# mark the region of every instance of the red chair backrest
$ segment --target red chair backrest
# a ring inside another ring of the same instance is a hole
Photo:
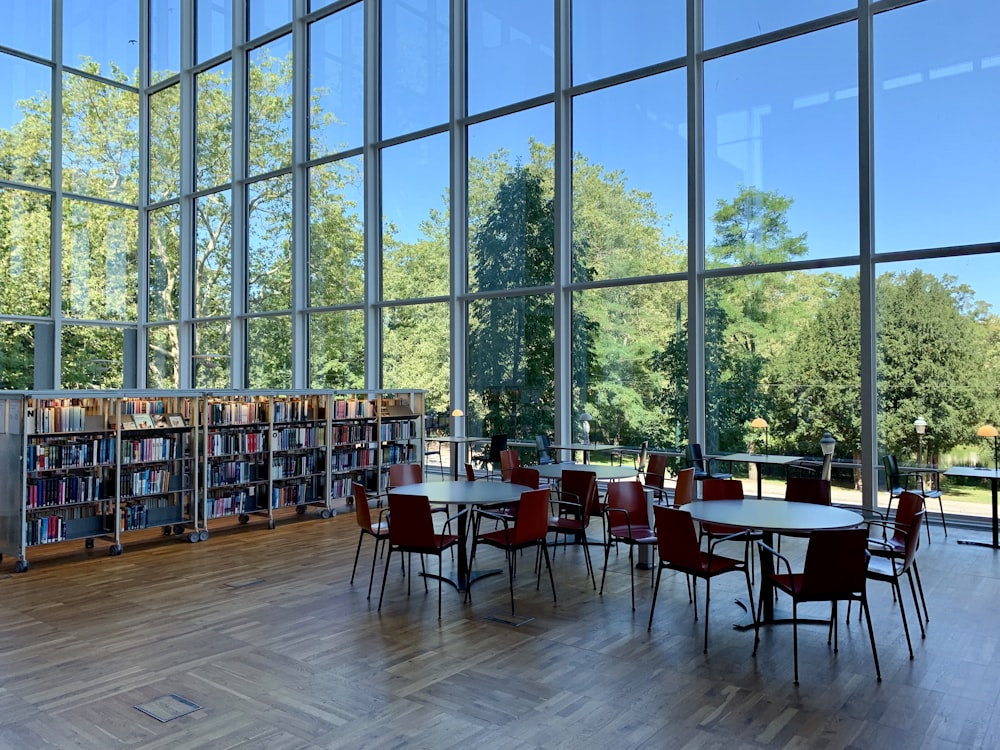
[[[925,514],[924,498],[912,492],[904,491],[899,497],[895,519],[896,528],[893,534],[893,540],[905,549],[905,561],[904,566],[908,568],[912,562],[919,542],[919,533]]]
[[[678,507],[685,505],[693,500],[695,483],[695,470],[692,466],[678,472],[677,476],[673,502],[673,506]]]
[[[660,453],[650,453],[648,457],[648,461],[644,477],[644,483],[648,486],[662,489],[665,481],[667,465],[667,455]]]
[[[511,481],[511,473],[513,469],[520,466],[519,455],[517,451],[513,449],[508,449],[501,452],[500,456],[501,470],[501,477],[502,481]]]
[[[659,557],[662,561],[691,568],[699,568],[701,564],[701,552],[695,523],[689,512],[656,504],[653,509]]]
[[[621,481],[609,483],[607,497],[607,507],[624,510],[628,516],[628,522],[632,527],[649,526],[646,497],[643,485],[638,481]],[[625,519],[621,513],[610,513],[609,522],[614,526],[625,526]]]
[[[391,464],[389,468],[389,487],[399,487],[423,482],[421,464],[412,463],[405,463],[401,464]]]
[[[785,500],[822,505],[830,505],[832,501],[830,481],[821,478],[807,477],[788,477],[786,485]]]
[[[526,467],[515,466],[511,471],[510,480],[512,484],[527,486],[537,490],[540,484],[539,470]]]
[[[474,468],[471,463],[465,463],[466,480],[471,482],[476,481],[476,476]]]
[[[716,500],[740,500],[744,499],[743,487],[741,481],[733,479],[707,479],[702,482],[703,500],[707,501]]]
[[[806,553],[800,593],[806,597],[834,598],[840,593],[844,598],[864,590],[868,565],[867,556],[868,532],[864,527],[851,529],[819,530],[811,532]]]
[[[373,532],[371,516],[366,490],[363,485],[355,482],[353,485],[353,494],[356,513],[356,521],[360,527]]]
[[[564,469],[562,475],[560,489],[563,494],[574,496],[566,499],[571,502],[578,503],[582,506],[583,524],[589,523],[589,517],[598,511],[598,503],[596,477],[595,472],[578,470]],[[578,512],[576,508],[570,507],[565,511],[574,515]]]
[[[391,545],[414,549],[436,549],[437,546],[429,500],[427,496],[411,495],[394,493],[388,496],[390,521],[389,528],[389,537]]]
[[[545,539],[548,530],[549,508],[549,489],[536,489],[522,493],[516,510],[515,523],[512,535],[516,544]]]

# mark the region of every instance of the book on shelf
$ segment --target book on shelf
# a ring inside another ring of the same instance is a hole
[[[133,417],[134,424],[136,429],[151,429],[155,426],[151,415],[146,413],[135,413]]]

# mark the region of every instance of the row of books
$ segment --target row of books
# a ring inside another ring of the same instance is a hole
[[[341,471],[374,466],[375,462],[375,453],[374,449],[361,449],[350,451],[337,451],[331,454],[330,460],[332,469]]]
[[[325,445],[325,428],[313,426],[309,427],[286,428],[276,431],[277,436],[273,450],[287,450],[299,448],[310,448]]]
[[[123,464],[142,462],[164,461],[178,459],[183,457],[183,442],[171,436],[162,436],[140,439],[123,439],[121,460]]]
[[[380,438],[383,441],[396,440],[405,440],[412,439],[415,435],[414,425],[412,421],[398,421],[384,423],[380,425]]]
[[[230,425],[264,423],[268,422],[266,403],[262,402],[226,402],[222,403],[211,403],[207,405],[208,425]]]
[[[75,468],[89,468],[112,465],[115,461],[116,451],[116,440],[113,436],[104,438],[80,439],[63,442],[42,442],[28,441],[26,453],[26,467],[29,472],[47,470]]]
[[[414,462],[416,453],[414,445],[398,445],[392,444],[384,446],[382,450],[383,464],[406,463]]]
[[[300,454],[302,455],[276,457],[272,460],[271,473],[272,479],[281,479],[295,477],[303,477],[307,475],[315,473],[315,458],[313,454]]]
[[[161,469],[147,469],[123,474],[120,484],[121,496],[140,496],[160,494],[169,491],[171,472]]]
[[[88,411],[88,407],[79,399],[74,399],[68,404],[62,400],[41,400],[36,403],[34,409],[29,409],[26,414],[25,432],[29,434],[36,433],[42,434],[70,432],[95,431],[107,428],[106,418],[98,412]]]
[[[29,519],[26,523],[26,540],[28,545],[37,545],[62,541],[66,540],[66,520],[61,516],[40,516]]]
[[[209,486],[214,487],[260,481],[266,478],[266,467],[256,462],[236,460],[211,464],[209,468]]]
[[[298,399],[294,400],[274,400],[273,405],[273,419],[275,423],[281,422],[300,421],[325,418],[325,410],[316,408],[316,404],[310,399]]]
[[[95,502],[109,497],[109,484],[102,476],[88,476],[69,475],[51,478],[29,478],[26,488],[27,492],[27,508],[32,509],[72,504]]]
[[[240,491],[208,499],[206,506],[206,519],[218,518],[251,512],[257,510],[256,503],[256,494],[253,487]]]
[[[332,427],[332,444],[336,445],[355,444],[361,442],[372,442],[374,439],[374,425],[370,424],[334,424]]]
[[[271,507],[275,509],[288,506],[297,505],[312,501],[308,486],[303,484],[290,484],[272,488],[271,497]]]
[[[206,444],[208,456],[227,456],[241,454],[260,453],[268,450],[267,433],[263,431],[251,432],[237,431],[239,432],[223,432],[209,434],[206,438]]]
[[[373,418],[375,415],[375,407],[373,402],[367,400],[347,398],[349,399],[337,399],[332,402],[332,417],[335,419],[358,419]]]

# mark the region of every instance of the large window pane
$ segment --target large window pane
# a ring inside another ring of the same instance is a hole
[[[575,293],[573,300],[573,391],[572,414],[586,413],[592,415],[590,441],[636,446],[648,440],[650,449],[678,449],[687,438],[687,358],[685,334],[687,320],[686,283],[615,287]],[[580,423],[574,421],[574,439],[579,438]]]
[[[7,0],[4,4],[4,21],[0,26],[0,44],[18,50],[49,59],[51,58],[51,35],[52,13],[51,2],[38,2],[38,0]]]
[[[551,295],[475,300],[468,304],[469,341],[468,346],[468,391],[467,434],[477,435],[506,434],[512,438],[533,438],[536,434],[550,434],[554,425],[554,324],[553,299]]]
[[[137,274],[136,263],[138,228],[138,216],[135,210],[82,201],[66,200],[63,204],[62,229],[63,256],[62,261],[63,286],[62,293],[62,312],[68,317],[92,320],[135,320],[137,313]]]
[[[876,285],[878,396],[878,433],[881,454],[894,453],[901,465],[930,464],[945,469],[953,465],[993,465],[992,444],[976,437],[977,428],[984,424],[1000,424],[1000,322],[1000,293],[996,281],[1000,257],[994,254],[879,265]],[[946,511],[980,515],[990,514],[989,483],[948,479],[946,483]],[[924,436],[919,436],[913,423],[921,418],[926,424]],[[884,504],[889,496],[883,492],[879,498]]]
[[[0,322],[0,338],[3,342],[0,352],[0,389],[15,389],[22,390],[31,389],[34,385],[34,357],[35,345],[34,326],[30,324],[9,322]]]
[[[362,145],[363,138],[363,113],[364,91],[363,81],[364,23],[363,3],[360,2],[311,24],[309,28],[310,54],[309,67],[310,113],[310,153],[313,158]]]
[[[981,0],[932,0],[874,16],[875,212],[876,248],[879,252],[998,241],[1000,237],[995,217],[1000,191],[997,178],[1000,151],[1000,4]]]
[[[612,4],[604,0],[574,0],[572,6],[573,60],[573,82],[578,84],[684,56],[686,43],[685,0],[618,0]]]
[[[709,250],[708,265],[756,265],[797,259],[858,254],[858,140],[856,24],[849,23],[705,63],[706,193]]]
[[[433,304],[389,307],[382,310],[382,388],[412,388],[414,383],[427,391],[425,399],[425,412],[447,412],[450,402],[449,372],[450,358],[449,327],[449,308],[446,302]]]
[[[362,158],[356,157],[318,166],[310,170],[309,285],[310,306],[315,307],[361,302],[364,298],[364,279],[363,182]]]
[[[469,289],[473,291],[521,288],[553,283],[554,243],[553,182],[552,107],[544,106],[469,127],[468,203],[469,239]]]
[[[195,328],[195,353],[193,357],[194,383],[196,388],[224,388],[231,387],[231,350],[232,334],[229,320],[223,321],[209,321],[197,324]]]
[[[147,387],[155,389],[175,389],[179,387],[179,338],[178,325],[152,327],[148,331]]]
[[[382,0],[382,136],[386,138],[447,122],[449,113],[449,0]]]
[[[805,2],[798,0],[768,0],[764,2],[747,2],[743,0],[704,0],[704,35],[706,48],[712,47],[765,33],[807,21],[837,12],[857,8],[857,0],[812,0]]]
[[[196,62],[202,62],[232,49],[232,36],[233,32],[232,15],[232,0],[196,0]]]
[[[169,77],[180,71],[180,48],[181,0],[149,0],[149,77],[151,84]]]
[[[149,97],[149,201],[154,203],[176,197],[180,194],[181,149],[180,85],[173,85],[159,91]]]
[[[232,117],[232,64],[228,62],[196,76],[196,129],[195,182],[198,190],[228,183],[231,179]]]
[[[51,68],[0,53],[0,77],[5,83],[0,89],[0,161],[5,179],[47,187],[51,184]]]
[[[176,205],[170,205],[150,212],[148,216],[149,251],[148,270],[149,298],[148,309],[148,318],[152,321],[180,319],[180,208]]]
[[[382,205],[383,211],[382,282],[383,298],[390,300],[446,295],[450,287],[449,266],[449,213],[447,204],[449,179],[448,134],[441,134],[382,150]],[[407,387],[397,383],[393,387]]]
[[[118,87],[100,83],[94,80],[67,73],[63,77],[62,105],[63,189],[68,192],[131,204],[138,204],[139,135],[138,130],[138,93]]]
[[[93,326],[67,325],[62,328],[62,350],[60,387],[69,389],[82,388],[121,388],[123,384],[124,360],[123,354],[124,342],[124,329]]]
[[[292,175],[283,175],[278,177],[253,183],[247,187],[248,215],[248,311],[252,313],[291,309],[292,224]]]
[[[554,85],[554,29],[553,4],[534,0],[468,0],[468,112],[473,114],[540,95],[553,93]]]
[[[247,321],[248,329],[248,388],[273,389],[290,388],[292,384],[291,365],[292,355],[291,348],[292,336],[291,319],[288,315],[275,317],[251,318]]]
[[[0,188],[0,314],[17,315],[48,315],[50,311],[50,256],[51,202],[48,196],[30,192]]]
[[[247,6],[248,20],[248,39],[252,39],[285,24],[290,23],[292,15],[292,0],[248,0]]]
[[[309,358],[310,388],[354,389],[364,387],[364,316],[361,310],[348,310],[313,314],[309,316]]]
[[[96,3],[91,0],[62,0],[63,14],[63,26],[62,31],[64,64],[94,72],[110,79],[137,81],[139,61],[139,3],[134,0],[106,0]]]
[[[264,173],[290,164],[292,159],[292,73],[293,59],[290,35],[270,42],[265,46],[251,51],[248,56],[249,72],[248,102],[249,106],[248,175]]]
[[[574,99],[573,242],[573,280],[620,278],[686,271],[687,199],[685,72],[677,71],[590,93]]]
[[[231,312],[232,278],[232,224],[231,197],[228,190],[198,198],[195,202],[195,317],[229,316]]]

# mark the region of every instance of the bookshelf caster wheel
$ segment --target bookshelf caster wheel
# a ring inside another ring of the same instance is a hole
[[[173,532],[172,528],[169,526],[165,526],[162,530],[162,535],[165,536],[171,536]]]
[[[320,517],[323,519],[329,519],[332,515],[330,510],[326,509],[322,509],[320,513]]]
[[[25,560],[19,560],[15,562],[14,569],[14,573],[21,573],[26,572],[29,568],[29,563]]]
[[[200,532],[194,531],[188,535],[188,539],[191,543],[195,543],[200,541]]]
[[[249,515],[247,514],[240,514],[238,518],[239,523],[242,524],[247,524],[249,521]]]
[[[117,556],[121,555],[123,551],[123,547],[119,544],[115,544],[109,547],[109,556]]]
[[[268,528],[272,530],[276,528],[276,523],[274,519],[269,519],[268,522]]]
[[[88,549],[92,549],[94,546],[94,540],[91,538],[89,538],[85,540],[85,548]]]
[[[185,528],[183,525],[174,525],[172,530],[174,535],[180,536],[180,535],[184,534]]]
[[[199,541],[207,541],[209,537],[209,533],[207,530],[203,530],[199,532]]]
[[[306,511],[306,506],[301,504],[296,506],[296,514],[299,515],[304,515]]]

